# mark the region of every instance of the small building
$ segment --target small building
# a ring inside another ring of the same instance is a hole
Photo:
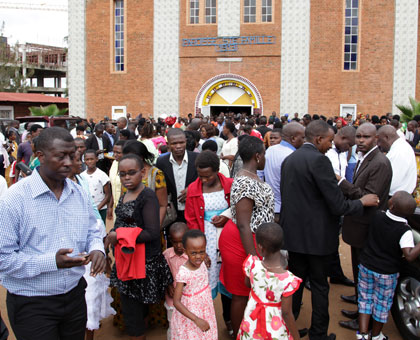
[[[35,106],[36,107],[43,106],[47,106],[51,104],[56,104],[59,109],[68,108],[68,98],[56,97],[40,94],[26,93],[0,92],[0,118],[8,118],[12,119],[16,118],[30,115],[29,107]]]

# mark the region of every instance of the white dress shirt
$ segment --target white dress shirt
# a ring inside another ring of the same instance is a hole
[[[343,178],[345,178],[347,165],[347,152],[341,152],[336,148],[334,144],[333,144],[331,149],[329,149],[325,155],[328,157],[331,162],[335,174],[336,174]]]
[[[396,131],[399,137],[404,139],[405,141],[406,138],[403,131],[400,130],[402,129],[397,129]]]
[[[103,150],[103,139],[98,137],[95,134],[95,138],[97,139],[99,150]],[[104,155],[105,154],[101,153],[98,155],[98,159],[104,159]]]
[[[417,182],[417,168],[415,156],[413,149],[407,142],[400,138],[395,140],[386,156],[389,160],[391,164],[393,173],[389,195],[392,196],[395,192],[403,190],[411,194],[415,189]]]
[[[378,146],[375,146],[365,154],[361,153],[363,152],[358,152],[357,157],[357,161],[355,173],[356,174],[363,162],[370,153],[374,151],[374,150],[378,148]]]
[[[185,188],[188,165],[188,154],[186,150],[182,162],[180,166],[173,157],[173,156],[172,152],[170,155],[170,159],[169,159],[172,166],[177,192],[177,198]],[[177,210],[181,211],[185,210],[185,204],[180,202],[177,199]]]

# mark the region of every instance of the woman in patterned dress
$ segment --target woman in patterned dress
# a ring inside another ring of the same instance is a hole
[[[261,181],[257,174],[257,170],[263,170],[265,165],[265,150],[263,142],[258,137],[246,136],[240,141],[238,153],[243,161],[243,166],[234,179],[231,189],[231,209],[233,217],[224,227],[219,241],[219,246],[222,258],[221,280],[225,287],[232,295],[231,318],[234,334],[237,334],[248,299],[250,289],[244,285],[245,276],[242,270],[242,264],[248,255],[257,255],[255,240],[255,232],[262,223],[274,222],[274,195],[270,186],[266,183]]]
[[[209,281],[213,299],[217,297],[218,292],[221,292],[221,297],[223,309],[223,317],[229,333],[233,336],[233,332],[230,319],[231,294],[227,292],[219,280],[221,264],[218,248],[218,240],[224,224],[218,223],[220,214],[230,207],[230,195],[232,179],[226,177],[219,173],[219,169],[220,161],[216,154],[207,149],[198,155],[195,163],[198,175],[198,179],[188,186],[185,210],[184,214],[189,228],[192,229],[198,229],[205,233],[207,241],[206,251],[211,261],[211,265],[209,269]]]
[[[118,278],[116,266],[114,263],[111,275],[111,285],[117,288],[120,296],[122,311],[124,317],[125,329],[129,336],[141,339],[145,338],[147,308],[149,304],[159,303],[163,299],[166,287],[173,282],[172,276],[168,265],[162,254],[160,238],[160,230],[158,212],[158,202],[154,192],[142,184],[142,176],[144,172],[142,160],[136,155],[130,154],[123,156],[119,164],[119,171],[122,183],[126,187],[127,191],[120,199],[115,212],[116,218],[114,227],[107,237],[105,243],[106,249],[109,243],[114,246],[117,242],[117,228],[133,228],[140,227],[142,230],[135,242],[145,244],[145,278],[128,280],[124,281]]]
[[[144,186],[154,191],[158,199],[159,205],[159,219],[161,228],[165,216],[168,203],[168,196],[165,178],[163,172],[153,165],[155,156],[151,153],[142,140],[142,142],[136,141],[128,141],[122,150],[124,155],[131,153],[140,157],[144,163],[145,175],[142,182]],[[167,325],[166,310],[164,306],[164,302],[163,300],[158,303],[151,305],[148,314],[148,322],[149,326],[161,326],[166,327]],[[166,249],[163,233],[161,233],[161,242],[162,252]]]

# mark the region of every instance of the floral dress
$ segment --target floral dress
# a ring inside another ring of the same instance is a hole
[[[171,322],[171,340],[218,340],[217,324],[208,278],[208,273],[204,261],[199,268],[193,271],[188,269],[185,265],[181,266],[176,277],[176,283],[180,282],[185,283],[182,294],[181,303],[192,313],[209,323],[210,329],[204,332],[191,320],[175,309]]]
[[[282,296],[287,297],[292,295],[299,287],[302,280],[288,271],[281,273],[274,273],[267,270],[257,256],[253,256],[249,255],[245,261],[243,267],[246,276],[249,277],[251,285],[251,292],[237,338],[237,340],[254,339],[293,339],[288,330],[282,317],[281,306]]]

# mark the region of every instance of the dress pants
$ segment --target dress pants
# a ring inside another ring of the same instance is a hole
[[[327,277],[333,255],[329,255],[321,256],[297,253],[289,251],[289,269],[292,273],[301,278],[304,282],[309,278],[311,285],[312,315],[312,320],[309,332],[309,339],[316,340],[326,339],[329,325],[329,314],[328,310],[329,302],[328,298],[329,290],[329,285]],[[296,319],[298,318],[302,300],[304,285],[302,284],[298,290],[293,296],[293,312]]]
[[[53,296],[38,296],[30,297],[12,294],[8,292],[6,301],[10,323],[17,340],[84,340],[87,318],[87,314],[85,296],[85,289],[87,285],[85,280],[82,276],[77,286],[67,293]]]
[[[341,279],[345,277],[344,273],[341,266],[340,258],[338,250],[331,256],[331,262],[328,274],[329,277],[332,278]]]

